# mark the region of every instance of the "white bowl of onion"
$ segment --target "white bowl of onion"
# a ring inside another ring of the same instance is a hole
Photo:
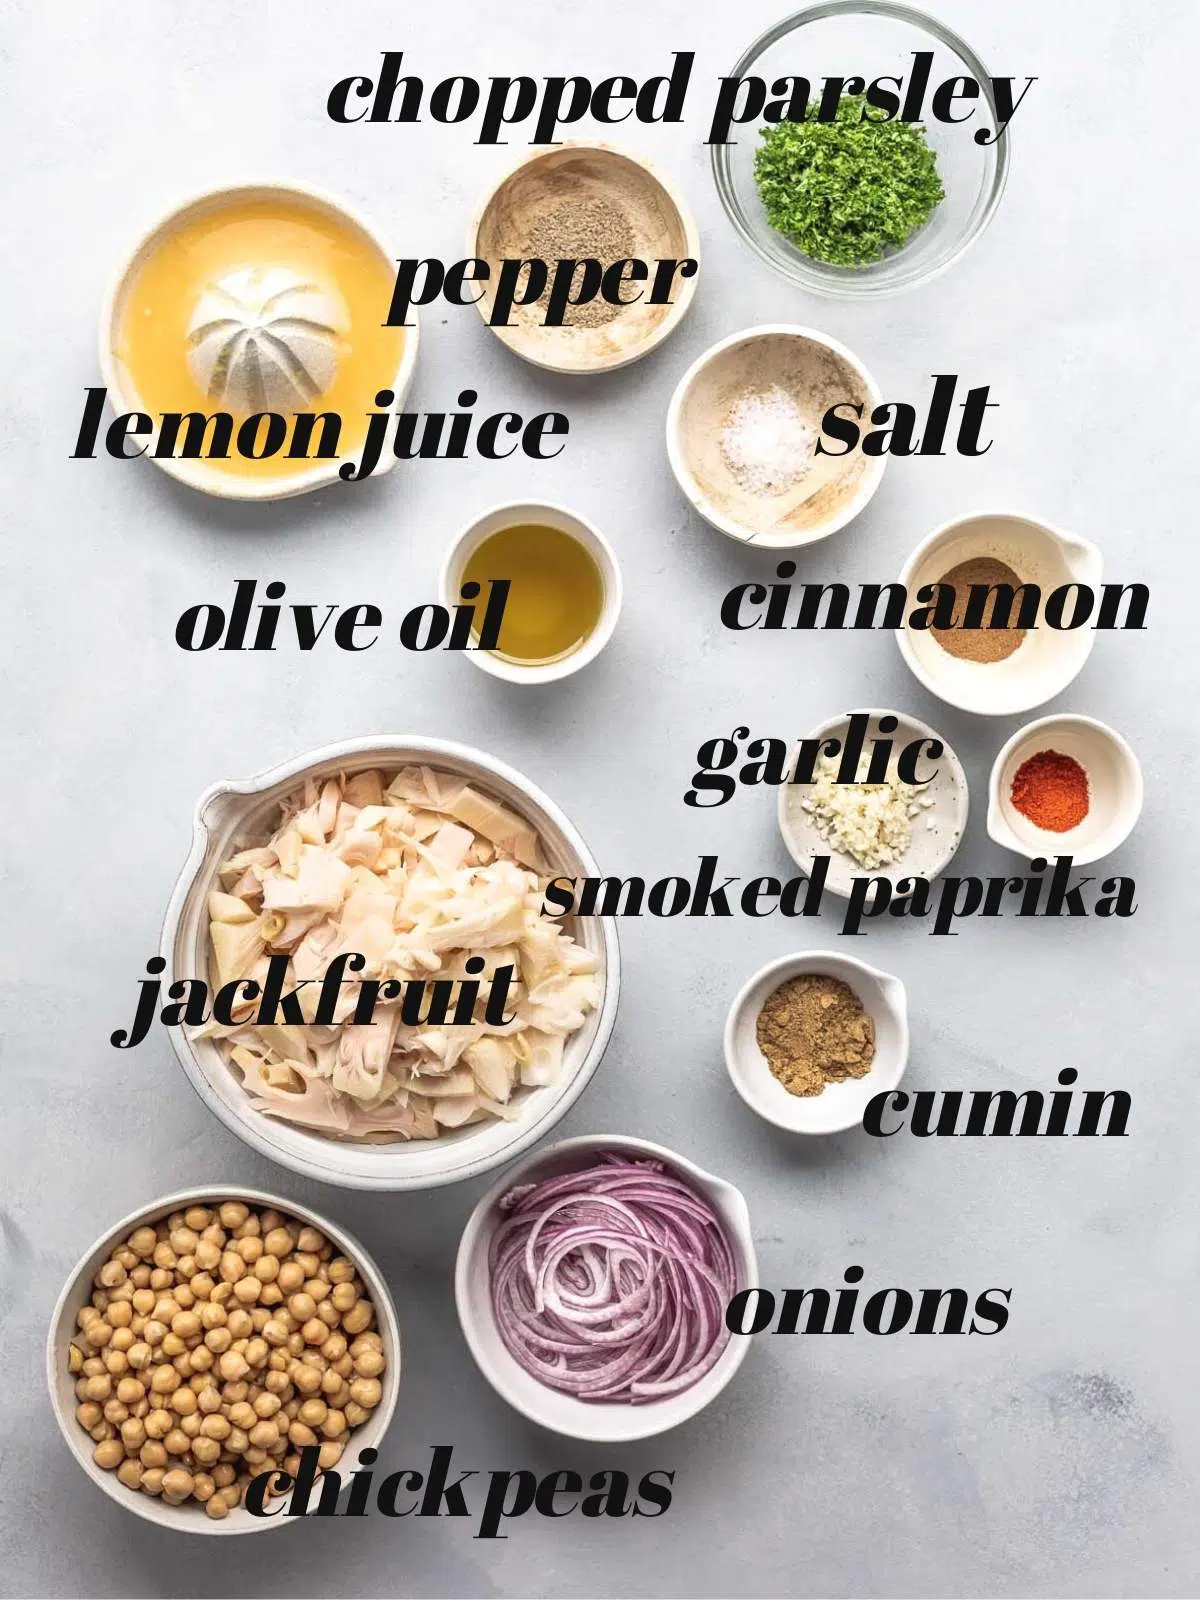
[[[470,1178],[516,1156],[546,1134],[582,1093],[604,1054],[615,1018],[620,980],[619,952],[612,918],[571,918],[570,936],[595,960],[597,1002],[564,1044],[561,1064],[553,1081],[514,1089],[505,1115],[440,1129],[438,1135],[378,1142],[370,1138],[344,1137],[258,1110],[230,1061],[226,1042],[185,1027],[167,1029],[186,1076],[206,1104],[233,1132],[265,1156],[307,1176],[345,1187],[389,1191],[434,1187]],[[594,877],[600,871],[574,825],[542,791],[516,770],[468,746],[421,736],[381,735],[330,744],[246,780],[218,782],[201,797],[195,810],[193,845],[167,909],[161,943],[163,997],[172,981],[210,976],[210,895],[229,881],[220,877],[222,865],[244,845],[260,844],[271,835],[282,804],[311,782],[319,787],[331,778],[377,770],[386,774],[414,764],[466,781],[524,820],[534,830],[551,873]]]
[[[747,1203],[738,1189],[663,1146],[628,1136],[592,1135],[565,1140],[533,1154],[507,1171],[478,1204],[465,1226],[456,1260],[455,1295],[463,1335],[482,1374],[507,1402],[532,1421],[566,1437],[602,1443],[626,1442],[661,1434],[692,1418],[716,1399],[743,1362],[750,1340],[725,1329],[724,1314],[732,1294],[758,1285],[758,1269]],[[563,1373],[539,1377],[522,1329],[517,1287],[528,1246],[558,1311],[561,1342],[572,1347]],[[617,1260],[616,1251],[633,1261],[634,1285],[671,1286],[652,1306],[644,1343],[613,1341],[612,1334],[629,1309],[618,1312],[602,1263]],[[642,1250],[637,1230],[621,1226],[621,1203],[669,1245],[677,1236],[678,1206],[686,1219],[689,1198],[709,1222],[683,1221],[683,1227],[701,1231],[702,1245],[686,1252],[692,1263],[685,1272],[668,1249]],[[597,1210],[570,1259],[565,1259],[562,1208],[615,1175],[637,1188],[607,1192],[608,1218]],[[680,1306],[685,1327],[674,1360],[668,1347]],[[620,1391],[619,1398],[582,1397],[587,1386]],[[543,1201],[537,1189],[558,1180],[566,1187]],[[595,1377],[597,1362],[611,1360],[611,1371],[602,1384]],[[535,1185],[514,1209],[512,1191]],[[642,1274],[638,1267],[651,1259],[660,1264],[654,1274]],[[556,1199],[560,1209],[537,1225]],[[640,1384],[650,1392],[631,1394]]]

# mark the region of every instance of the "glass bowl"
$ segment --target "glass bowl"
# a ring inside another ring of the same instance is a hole
[[[946,195],[927,223],[900,248],[877,262],[858,268],[834,266],[807,256],[768,223],[753,177],[760,122],[731,129],[735,142],[711,146],[716,191],[735,229],[765,262],[803,288],[838,297],[885,296],[925,283],[948,268],[983,231],[1002,195],[1009,165],[1008,132],[984,147],[971,137],[987,120],[996,127],[996,112],[988,70],[962,39],[935,19],[895,0],[825,0],[785,18],[756,40],[737,62],[730,76],[764,78],[769,87],[779,78],[797,74],[809,80],[812,105],[826,76],[876,78],[908,75],[914,51],[932,51],[933,59],[923,107],[928,112],[933,89],[948,77],[972,77],[982,86],[976,115],[957,125],[930,120],[924,124]]]

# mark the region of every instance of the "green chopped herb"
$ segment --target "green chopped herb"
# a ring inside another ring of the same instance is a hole
[[[842,98],[833,122],[818,122],[811,106],[804,121],[788,121],[763,128],[754,166],[755,179],[770,225],[811,258],[837,266],[868,265],[901,246],[927,221],[945,195],[934,155],[921,124],[864,119],[865,99],[859,95]]]

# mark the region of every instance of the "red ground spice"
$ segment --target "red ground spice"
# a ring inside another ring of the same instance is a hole
[[[1089,786],[1085,769],[1072,758],[1049,749],[1037,753],[1021,764],[1014,777],[1011,788],[1011,803],[1036,826],[1047,831],[1066,832],[1077,826],[1089,812]]]

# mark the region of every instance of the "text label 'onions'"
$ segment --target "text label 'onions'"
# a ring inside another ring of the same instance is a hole
[[[728,1340],[723,1310],[737,1287],[733,1257],[723,1226],[707,1201],[658,1162],[608,1154],[586,1170],[511,1189],[499,1203],[507,1215],[494,1234],[489,1253],[492,1306],[504,1345],[525,1371],[548,1386],[583,1400],[647,1403],[688,1389],[714,1366]]]

